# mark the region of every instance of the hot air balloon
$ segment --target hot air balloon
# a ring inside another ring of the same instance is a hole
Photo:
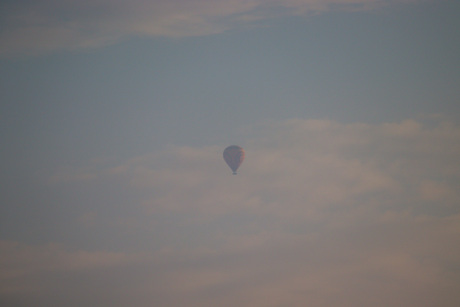
[[[234,175],[237,175],[236,171],[242,163],[244,159],[245,155],[244,149],[239,146],[233,145],[231,145],[226,148],[223,153],[223,157],[225,161],[232,170]]]

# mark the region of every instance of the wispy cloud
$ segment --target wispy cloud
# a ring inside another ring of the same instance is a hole
[[[460,127],[446,121],[407,120],[398,123],[374,124],[343,124],[335,121],[295,119],[254,127],[252,139],[243,145],[248,155],[238,175],[234,177],[221,158],[223,146],[196,147],[168,147],[159,153],[137,157],[118,165],[100,170],[92,169],[93,176],[82,178],[79,171],[72,172],[67,169],[63,180],[50,181],[50,186],[71,188],[72,183],[111,186],[113,191],[131,189],[137,196],[126,203],[130,213],[128,217],[115,216],[108,205],[93,204],[89,219],[77,218],[82,227],[91,227],[91,232],[104,231],[110,235],[104,239],[119,241],[119,251],[113,252],[49,244],[36,247],[12,242],[1,242],[0,302],[41,302],[46,305],[72,301],[74,305],[149,306],[286,306],[355,306],[456,306],[459,300],[460,218],[460,168],[457,160],[460,155]],[[124,242],[127,231],[133,233],[141,248],[131,249],[132,242]],[[104,219],[118,220],[122,218],[129,219],[124,223],[108,226]]]
[[[430,306],[439,304],[443,306],[457,306],[459,295],[458,258],[460,251],[456,243],[460,232],[460,217],[415,219],[407,214],[386,218],[378,223],[371,221],[337,229],[331,229],[315,234],[291,234],[242,236],[235,237],[219,249],[200,248],[188,249],[173,248],[162,251],[131,255],[119,253],[95,252],[67,252],[52,246],[33,248],[5,242],[1,244],[2,264],[0,302],[13,303],[23,302],[40,306],[68,302],[68,306],[78,306],[83,303],[118,306],[124,306],[128,303],[134,306],[164,305],[171,306],[231,306],[237,303],[242,306],[279,306],[283,305],[302,306],[307,300],[310,306],[354,306],[359,305]],[[20,274],[11,274],[14,269],[20,270]],[[5,257],[5,248],[10,253]]]
[[[203,213],[219,210],[220,203],[223,208],[250,208],[259,213],[274,210],[276,215],[291,215],[307,219],[313,211],[320,211],[349,206],[382,207],[399,202],[400,210],[413,210],[417,212],[436,199],[444,201],[435,205],[439,210],[454,205],[460,195],[456,191],[460,169],[458,164],[460,128],[448,122],[440,122],[432,126],[413,120],[375,125],[361,123],[344,125],[337,122],[325,120],[290,120],[285,122],[267,125],[256,139],[240,145],[247,147],[247,156],[237,180],[222,175],[227,169],[221,158],[220,147],[193,148],[189,147],[171,147],[160,154],[135,159],[118,168],[123,170],[133,187],[158,189],[151,199],[144,202],[151,212],[158,210],[188,210]],[[201,190],[203,186],[207,186],[206,194]],[[230,207],[224,203],[236,203]],[[277,207],[284,202],[283,209]]]
[[[0,11],[0,19],[3,20],[0,35],[0,55],[21,54],[33,54],[61,50],[87,49],[107,45],[130,36],[158,36],[177,37],[207,35],[217,33],[253,22],[278,15],[279,8],[285,14],[302,15],[334,9],[352,9],[357,10],[372,9],[389,3],[408,2],[403,0],[396,1],[376,0],[229,0],[210,1],[206,0],[145,1],[141,0],[128,1],[73,1],[39,0],[41,1],[10,1],[2,4]]]

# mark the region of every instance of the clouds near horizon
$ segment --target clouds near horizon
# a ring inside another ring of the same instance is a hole
[[[121,216],[109,204],[82,205],[73,217],[81,229],[95,234],[100,229],[117,239],[118,245],[107,249],[59,242],[40,244],[4,240],[0,244],[2,257],[0,281],[2,302],[23,302],[22,307],[33,301],[43,306],[56,302],[72,301],[75,307],[81,304],[151,306],[232,306],[236,304],[243,306],[311,306],[456,306],[460,299],[457,289],[460,284],[459,266],[460,250],[457,243],[460,236],[459,179],[460,127],[442,119],[410,119],[397,123],[370,124],[366,123],[345,124],[330,120],[310,120],[294,119],[253,126],[250,138],[242,145],[246,150],[246,159],[237,176],[233,176],[221,158],[222,146],[189,147],[172,145],[160,152],[133,158],[115,165],[101,167],[96,163],[82,169],[69,169],[58,173],[47,183],[58,190],[78,184],[97,187],[110,186],[115,190],[128,191],[137,196],[122,199],[129,210]],[[142,238],[133,249],[133,240]],[[92,293],[91,286],[100,290]]]

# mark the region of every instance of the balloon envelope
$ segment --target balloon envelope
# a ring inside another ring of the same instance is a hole
[[[244,159],[245,155],[244,149],[239,146],[233,145],[231,145],[225,149],[223,153],[223,157],[225,161],[232,170],[234,175],[236,175],[236,171],[242,163]]]

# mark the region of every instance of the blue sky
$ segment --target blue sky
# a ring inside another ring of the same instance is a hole
[[[459,301],[459,237],[460,75],[459,4],[455,1],[302,0],[76,1],[4,1],[0,7],[0,120],[1,156],[0,267],[0,302],[6,306],[94,305],[103,306],[356,306],[457,306]],[[246,149],[246,158],[237,176],[232,176],[222,157],[223,148],[234,143]]]

